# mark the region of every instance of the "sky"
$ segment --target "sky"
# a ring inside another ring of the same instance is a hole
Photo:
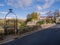
[[[22,19],[26,19],[27,15],[32,13],[33,12],[39,12],[42,16],[46,16],[46,13],[50,11],[55,11],[53,10],[59,9],[60,11],[60,0],[0,0],[0,18],[4,18],[5,16],[9,11],[8,9],[13,9],[13,11],[17,16],[17,17]]]

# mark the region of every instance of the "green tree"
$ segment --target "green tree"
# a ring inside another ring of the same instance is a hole
[[[39,14],[37,12],[33,12],[31,15],[31,19],[38,20]]]
[[[32,13],[27,15],[27,22],[34,20],[38,20],[39,18],[39,16],[40,14],[36,12],[34,12]]]

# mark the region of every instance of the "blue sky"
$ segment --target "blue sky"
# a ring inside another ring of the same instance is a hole
[[[47,15],[45,14],[49,11],[55,11],[53,10],[59,9],[60,11],[60,0],[0,0],[0,18],[4,18],[4,16],[8,13],[8,9],[11,9],[9,8],[13,9],[13,11],[17,16],[19,18],[25,19],[27,15],[28,14],[29,14],[33,12],[39,12],[42,16]]]

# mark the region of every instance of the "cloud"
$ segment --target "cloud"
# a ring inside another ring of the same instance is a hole
[[[16,17],[8,17],[7,15],[6,19],[14,19]]]
[[[53,4],[55,1],[56,0],[39,0],[37,1],[44,2],[44,4],[42,6],[38,4],[36,7],[37,8],[37,12],[38,12],[42,15],[46,15],[48,11],[45,11],[45,9],[50,8]]]
[[[6,18],[8,19],[15,18],[17,17],[13,14],[9,13]],[[5,18],[5,17],[8,12],[0,12],[0,17]]]
[[[56,0],[45,0],[45,4],[41,7],[43,7],[43,9],[50,8],[54,2]]]
[[[0,6],[4,6],[5,5],[0,3]]]
[[[5,15],[8,13],[4,11],[0,11],[0,18],[5,18]]]
[[[38,4],[38,6],[36,6],[37,10],[39,11],[40,9],[40,11],[51,7],[55,1],[56,0],[38,0],[36,1],[44,2],[44,4],[42,6]]]
[[[4,15],[8,13],[9,12],[0,12],[0,14],[3,14]]]
[[[38,5],[36,7],[38,11],[42,10],[42,7]]]
[[[7,0],[7,5],[9,5],[17,8],[21,8],[28,9],[27,7],[30,7],[28,8],[32,7],[33,9],[33,6],[36,7],[37,10],[40,11],[38,10],[43,10],[51,7],[55,1],[56,0],[35,0],[37,1],[33,0]],[[40,2],[45,3],[41,5],[38,3],[37,2]],[[37,3],[35,5],[31,5],[34,4],[35,3],[35,2]]]
[[[44,15],[44,14],[48,13],[45,11],[43,12],[39,12]]]
[[[26,7],[31,5],[32,1],[33,0],[7,0],[8,3],[6,4],[17,7],[19,8],[20,7]]]
[[[48,11],[41,11],[41,13],[40,11],[41,15],[46,15]]]
[[[11,17],[6,17],[7,19],[11,19]]]
[[[54,1],[60,2],[60,0],[56,0]]]

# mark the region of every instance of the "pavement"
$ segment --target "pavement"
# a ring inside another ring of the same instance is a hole
[[[60,45],[60,24],[58,24],[54,26],[46,29],[44,29],[40,31],[33,33],[30,35],[25,36],[22,38],[17,39],[10,42],[8,42],[0,45]]]

